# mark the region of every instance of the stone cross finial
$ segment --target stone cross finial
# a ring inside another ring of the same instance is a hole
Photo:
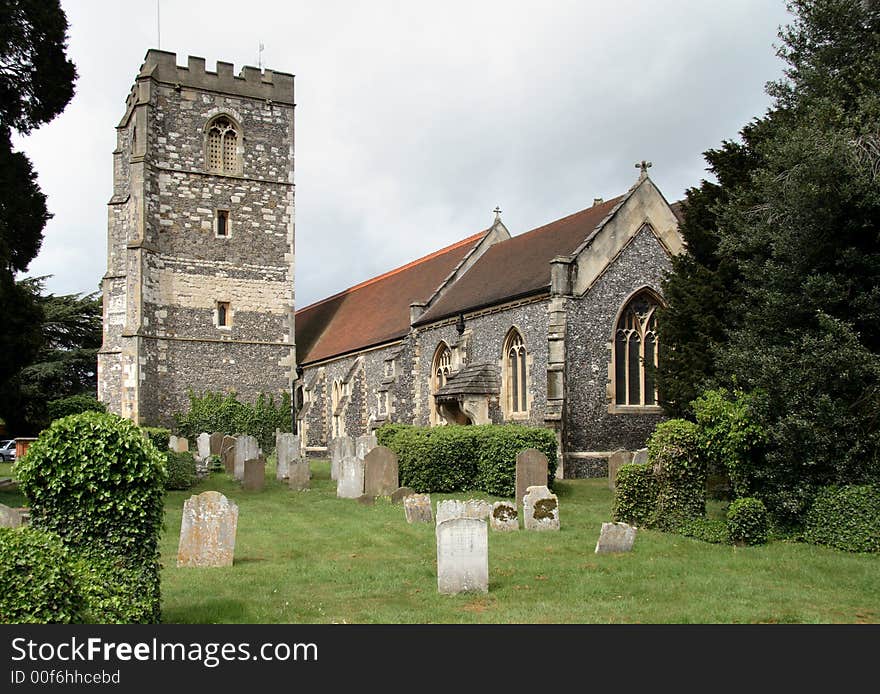
[[[647,177],[647,169],[652,166],[652,162],[643,160],[639,163],[635,163],[635,167],[641,169],[640,178],[644,178]]]
[[[500,216],[502,211],[499,206],[496,206],[496,207],[493,211],[495,215],[495,221],[498,222],[500,221]]]

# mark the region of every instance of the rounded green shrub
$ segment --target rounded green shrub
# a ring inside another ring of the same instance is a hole
[[[696,424],[685,420],[673,419],[660,423],[648,440],[648,463],[652,465],[657,484],[657,498],[655,512],[649,524],[662,529],[675,529],[681,522],[704,516],[705,512],[707,467],[705,460],[700,453],[699,433]]]
[[[162,427],[147,427],[145,426],[140,428],[146,437],[151,441],[158,451],[163,452],[167,451],[169,447],[171,432],[169,429]]]
[[[0,528],[0,623],[79,623],[83,621],[85,603],[75,571],[73,558],[70,552],[54,534],[31,527],[16,528]]]
[[[719,544],[725,544],[729,542],[729,538],[727,522],[721,519],[699,518],[681,522],[676,529],[677,533],[687,537],[691,537],[708,543]]]
[[[762,500],[750,497],[743,497],[735,500],[729,506],[727,513],[727,533],[730,541],[736,544],[757,545],[766,543],[768,535],[769,521],[767,510]]]
[[[98,556],[118,555],[122,563],[136,571],[145,570],[150,577],[145,582],[143,597],[155,607],[153,614],[158,618],[159,608],[158,541],[162,526],[166,459],[135,424],[114,414],[88,412],[58,419],[31,444],[25,456],[16,463],[15,470],[21,489],[30,501],[32,526],[56,533],[67,546],[75,551]]]
[[[852,552],[880,552],[880,488],[872,485],[827,486],[817,495],[806,516],[804,538],[811,543],[828,545],[835,548]]]
[[[548,487],[552,488],[557,466],[557,442],[554,432],[545,428],[510,425],[501,426],[487,425],[476,427],[467,427],[475,430],[478,436],[478,451],[476,487],[481,490],[492,495],[511,498],[515,495],[516,457],[521,451],[531,448],[541,451],[548,458]]]
[[[620,466],[615,483],[615,493],[612,511],[612,520],[638,526],[646,526],[654,515],[657,493],[657,486],[652,464],[646,463],[640,464],[632,463]]]
[[[166,459],[167,478],[165,484],[165,489],[170,490],[188,490],[196,483],[197,479],[195,459],[191,452],[175,452],[170,450],[165,453]]]
[[[88,411],[106,412],[106,406],[91,395],[86,395],[80,394],[66,397],[54,400],[48,402],[46,412],[50,421],[70,415]]]

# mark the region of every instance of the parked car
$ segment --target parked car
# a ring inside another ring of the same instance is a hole
[[[0,460],[8,462],[11,461],[15,461],[16,457],[16,445],[15,440],[4,440],[0,442]]]

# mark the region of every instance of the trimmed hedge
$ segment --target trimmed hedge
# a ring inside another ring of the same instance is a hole
[[[705,518],[697,518],[682,522],[675,530],[678,534],[700,540],[708,543],[719,544],[725,544],[729,542],[728,524],[725,520]]]
[[[162,526],[166,459],[135,424],[116,415],[88,412],[56,420],[30,446],[25,456],[14,465],[21,489],[30,501],[31,522],[34,527],[55,532],[65,545],[77,552],[93,557],[104,557],[138,576],[138,595],[130,595],[131,601],[145,599],[151,608],[140,611],[140,621],[158,621],[160,613],[158,558],[158,541]]]
[[[187,451],[178,453],[170,450],[165,453],[166,457],[166,461],[167,477],[165,483],[165,490],[187,490],[194,486],[197,480],[196,463],[192,453]]]
[[[397,424],[386,424],[377,430],[377,442],[392,449],[397,454],[400,484],[424,493],[481,490],[493,495],[511,497],[515,496],[515,461],[517,453],[528,448],[536,448],[548,456],[548,486],[552,485],[557,465],[555,434],[548,429],[510,425],[494,425],[425,427]]]
[[[750,497],[744,497],[735,500],[730,504],[727,514],[727,529],[729,540],[735,544],[757,545],[766,543],[768,535],[769,521],[767,510],[762,500]]]
[[[647,526],[652,519],[656,505],[657,491],[657,485],[652,465],[648,463],[637,464],[631,463],[620,466],[615,483],[615,495],[612,510],[612,520],[638,526]]]
[[[697,426],[691,422],[679,419],[672,419],[659,424],[648,440],[648,460],[653,469],[657,484],[657,499],[653,517],[649,524],[658,528],[673,530],[683,522],[705,516],[707,468],[705,460],[700,454],[700,441]]]
[[[163,453],[169,449],[171,432],[169,429],[162,427],[150,427],[142,426],[141,429],[146,437],[150,440],[159,452]]]
[[[835,548],[852,552],[880,552],[880,488],[872,485],[848,485],[843,487],[833,486],[824,488],[816,497],[806,516],[804,538],[811,543],[828,545]]]
[[[0,528],[0,623],[80,623],[84,621],[85,603],[74,568],[74,558],[58,537],[52,533],[32,527]]]

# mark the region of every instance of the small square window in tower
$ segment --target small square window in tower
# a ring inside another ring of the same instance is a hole
[[[217,302],[216,314],[217,316],[217,327],[222,328],[227,328],[231,327],[231,319],[230,302]]]
[[[228,210],[222,209],[217,209],[215,213],[215,236],[219,238],[227,238],[230,234],[230,215]]]

